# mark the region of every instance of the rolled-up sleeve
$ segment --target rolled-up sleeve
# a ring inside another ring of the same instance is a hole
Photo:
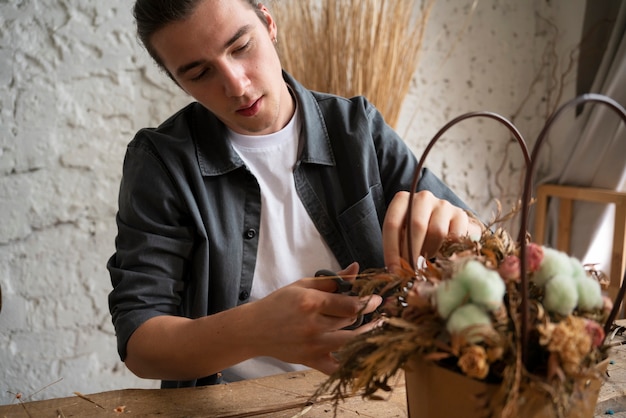
[[[116,218],[118,233],[116,240],[116,251],[107,263],[113,288],[109,296],[109,306],[117,337],[118,351],[123,360],[126,356],[126,344],[133,332],[143,323],[153,317],[161,315],[180,315],[182,294],[189,261],[193,246],[193,233],[184,214],[184,199],[177,195],[169,174],[158,158],[146,149],[131,142],[126,154],[119,196],[119,210]]]

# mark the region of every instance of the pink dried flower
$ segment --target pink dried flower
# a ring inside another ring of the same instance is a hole
[[[543,247],[534,243],[529,243],[526,247],[526,266],[529,272],[534,272],[538,270],[540,266],[544,256]]]
[[[600,347],[605,339],[605,334],[603,329],[601,325],[595,321],[587,319],[585,321],[585,328],[588,334],[591,336],[592,344],[595,347]]]
[[[500,265],[498,269],[499,274],[503,278],[505,282],[520,282],[520,261],[518,257],[514,255],[507,255]]]

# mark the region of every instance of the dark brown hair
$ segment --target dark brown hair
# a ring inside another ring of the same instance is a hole
[[[161,59],[156,52],[151,44],[151,39],[154,33],[171,23],[183,20],[189,17],[203,0],[136,0],[133,10],[133,14],[136,23],[137,35],[139,39],[150,55],[161,68],[167,72]],[[265,19],[258,7],[260,3],[258,0],[241,0],[255,10],[260,19],[265,23]]]

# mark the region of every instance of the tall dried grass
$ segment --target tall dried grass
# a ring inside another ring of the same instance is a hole
[[[273,14],[278,24],[279,37],[278,48],[284,68],[310,89],[346,96],[364,95],[378,108],[391,126],[395,126],[398,120],[402,104],[409,90],[412,78],[416,70],[424,32],[431,8],[435,0],[274,0],[271,4]]]

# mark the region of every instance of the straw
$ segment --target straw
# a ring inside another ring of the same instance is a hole
[[[391,0],[274,0],[273,14],[277,22],[279,34],[278,48],[284,68],[309,89],[350,97],[362,94],[377,107],[387,122],[393,127],[397,124],[404,99],[408,93],[417,67],[425,28],[434,0],[415,1]]]

